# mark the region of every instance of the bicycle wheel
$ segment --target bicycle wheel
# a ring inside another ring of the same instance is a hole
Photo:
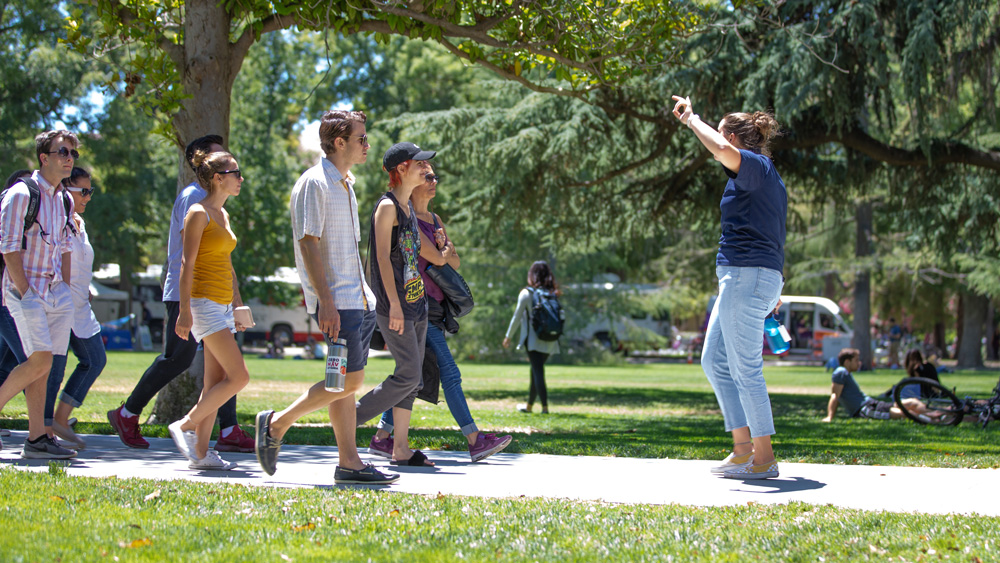
[[[965,415],[963,402],[958,399],[952,391],[946,388],[938,382],[927,378],[906,378],[897,383],[893,390],[893,400],[906,417],[920,424],[949,426],[959,424]],[[920,384],[922,389],[930,391],[930,396],[903,399],[901,395],[902,391],[907,385]]]

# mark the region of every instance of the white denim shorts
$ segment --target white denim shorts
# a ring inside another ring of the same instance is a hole
[[[197,341],[201,341],[208,335],[227,329],[232,333],[236,333],[232,304],[224,305],[206,298],[191,298],[192,324],[191,334]]]
[[[56,355],[66,355],[69,345],[70,332],[73,322],[73,305],[69,286],[61,282],[54,282],[49,288],[47,296],[44,300],[33,288],[29,288],[24,296],[19,295],[13,283],[8,284],[5,303],[17,328],[25,356],[30,358],[33,353],[39,351],[50,352]]]

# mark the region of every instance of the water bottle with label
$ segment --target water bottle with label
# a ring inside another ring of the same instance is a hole
[[[346,380],[347,366],[347,348],[345,339],[337,339],[333,343],[328,345],[328,350],[326,359],[325,382],[325,389],[330,392],[340,392],[344,390]]]
[[[772,314],[765,318],[764,330],[768,345],[771,351],[775,354],[782,354],[789,350],[791,338],[785,327],[779,322],[776,315]]]

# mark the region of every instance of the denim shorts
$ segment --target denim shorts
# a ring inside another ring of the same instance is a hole
[[[195,340],[201,341],[207,336],[226,329],[233,333],[236,333],[232,304],[224,305],[206,298],[191,298],[191,307],[193,322],[191,333]]]
[[[337,339],[345,339],[347,347],[347,373],[362,371],[367,364],[370,341],[375,328],[375,315],[374,311],[354,310],[338,310],[341,324]],[[330,336],[324,335],[327,345],[331,344]],[[318,322],[318,315],[314,312],[311,317]]]

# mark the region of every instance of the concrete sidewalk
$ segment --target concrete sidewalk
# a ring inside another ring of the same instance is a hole
[[[498,454],[475,464],[469,462],[468,452],[426,451],[436,468],[390,467],[385,459],[367,455],[364,448],[360,453],[379,467],[403,474],[397,483],[379,488],[395,492],[430,495],[442,494],[483,497],[537,497],[645,504],[677,504],[695,506],[729,506],[749,503],[780,504],[794,501],[859,509],[942,514],[967,512],[1000,517],[1000,471],[992,469],[953,469],[880,466],[847,466],[794,463],[780,463],[781,477],[773,480],[743,481],[724,479],[708,473],[714,461],[559,456],[535,454]],[[170,439],[149,438],[150,450],[136,450],[125,447],[116,436],[84,435],[89,447],[67,466],[68,475],[236,483],[245,485],[291,487],[365,487],[335,485],[333,476],[336,460],[336,447],[286,445],[282,449],[276,474],[272,478],[262,472],[253,454],[221,454],[225,459],[240,463],[232,472],[190,470]],[[0,465],[35,471],[48,471],[48,460],[22,460],[20,453],[27,432],[13,431],[0,452]]]

